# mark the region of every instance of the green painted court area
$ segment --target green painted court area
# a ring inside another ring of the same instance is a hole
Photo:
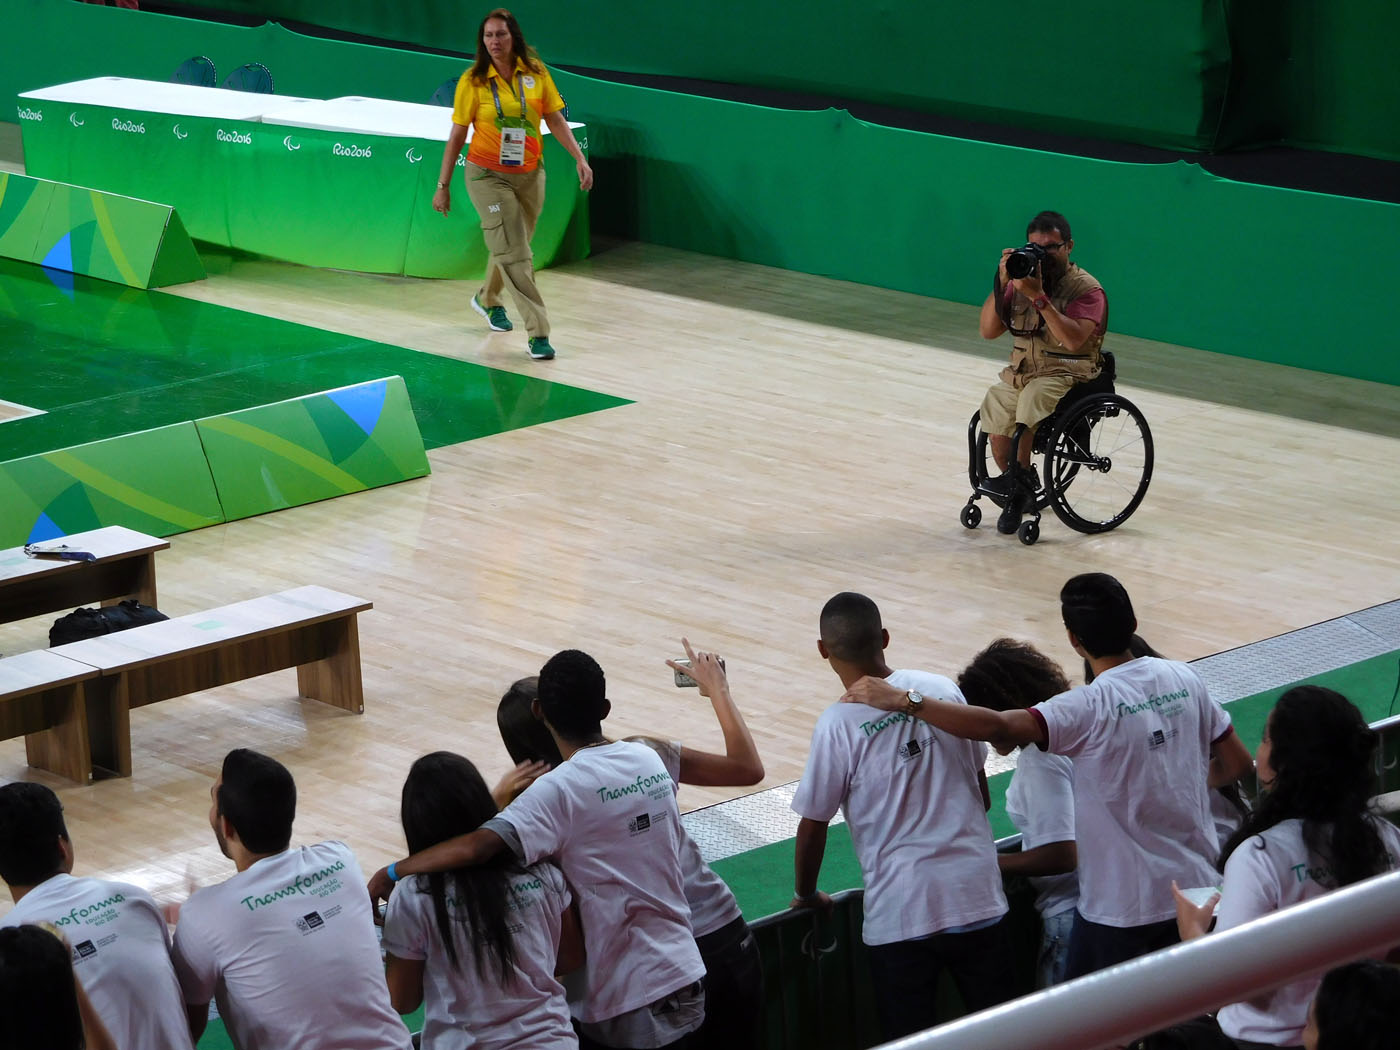
[[[164,425],[252,407],[392,375],[404,377],[426,448],[430,449],[628,403],[624,399],[474,364],[151,291],[138,290],[0,258],[0,400],[39,409],[45,414],[0,423],[0,462]]]

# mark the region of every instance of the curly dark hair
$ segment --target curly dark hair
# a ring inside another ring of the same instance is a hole
[[[1222,871],[1228,858],[1243,842],[1288,819],[1302,819],[1305,847],[1326,862],[1338,886],[1345,886],[1388,870],[1389,856],[1368,805],[1373,783],[1372,762],[1379,736],[1367,726],[1359,710],[1337,691],[1314,685],[1303,685],[1285,691],[1272,710],[1265,730],[1270,749],[1269,764],[1276,774],[1271,784],[1262,784],[1258,805],[1222,849],[1219,867]]]
[[[957,683],[966,700],[973,705],[999,711],[1027,708],[1068,690],[1070,685],[1059,665],[1030,644],[1007,638],[999,638],[978,654],[958,676]]]
[[[1322,980],[1314,1002],[1314,1015],[1317,1031],[1317,1050],[1380,1050],[1393,1045],[1396,1029],[1400,1024],[1400,968],[1369,960],[1348,964],[1329,971]]]

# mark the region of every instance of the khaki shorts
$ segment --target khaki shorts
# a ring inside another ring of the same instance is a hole
[[[1028,380],[1022,389],[1018,389],[1000,381],[988,389],[980,410],[982,431],[989,433],[1011,437],[1018,423],[1033,428],[1054,411],[1060,400],[1077,381],[1073,378],[1062,376],[1043,376]]]

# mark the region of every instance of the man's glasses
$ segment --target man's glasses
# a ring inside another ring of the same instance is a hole
[[[1066,242],[1056,242],[1054,243],[1043,244],[1039,246],[1047,251],[1054,251],[1066,247]]]

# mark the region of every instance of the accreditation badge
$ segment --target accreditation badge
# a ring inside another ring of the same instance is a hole
[[[499,160],[502,166],[523,166],[525,159],[525,149],[527,134],[526,129],[522,127],[502,127]]]

